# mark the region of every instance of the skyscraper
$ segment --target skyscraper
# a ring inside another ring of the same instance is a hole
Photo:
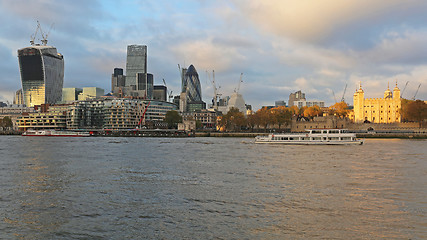
[[[184,74],[184,68],[182,72],[184,77],[182,81],[182,91],[180,95],[180,100],[179,104],[181,112],[185,112],[192,111],[200,109],[205,109],[206,105],[202,100],[201,90],[201,86],[198,74],[194,66],[191,64]]]
[[[127,51],[126,74],[126,78],[125,85],[126,87],[135,86],[136,89],[137,83],[137,74],[139,73],[146,74],[147,72],[147,46],[145,45],[128,45],[127,47]]]
[[[57,52],[56,47],[41,45],[32,45],[34,46],[23,48],[18,50],[18,55],[21,78],[24,104],[28,107],[32,107],[36,105],[46,104],[53,104],[61,100],[62,96],[63,81],[64,75],[64,62],[63,55]]]
[[[187,102],[202,101],[201,89],[201,85],[199,80],[199,76],[194,66],[190,65],[185,74],[184,78],[185,90],[187,97]]]

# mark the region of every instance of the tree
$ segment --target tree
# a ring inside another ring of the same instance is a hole
[[[271,110],[266,107],[263,108],[258,110],[255,114],[258,116],[259,120],[259,124],[264,126],[265,131],[266,130],[268,125],[274,122],[275,121]]]
[[[281,106],[279,107],[271,109],[273,110],[273,114],[276,119],[276,123],[278,124],[279,128],[280,129],[283,124],[288,125],[291,123],[292,115],[293,115],[290,109],[285,107],[286,106]]]
[[[304,114],[303,112],[304,117],[313,118],[313,117],[322,115],[323,113],[319,106],[315,105],[316,106],[309,107],[304,110]]]
[[[180,123],[182,122],[182,118],[177,111],[171,110],[173,111],[168,111],[165,116],[164,123],[165,121],[168,125],[168,128],[176,128],[178,123]]]
[[[247,124],[249,128],[253,131],[254,127],[257,126],[259,127],[259,116],[256,114],[250,114],[252,115],[247,115]]]
[[[402,103],[402,118],[406,120],[411,121],[419,122],[419,127],[421,127],[424,120],[427,119],[427,105],[424,101],[418,100],[414,101],[406,101]]]
[[[6,128],[10,128],[13,127],[13,123],[10,117],[6,116],[1,120],[0,121],[0,127]]]
[[[246,119],[243,113],[241,112],[236,108],[232,108],[226,113],[228,114],[223,115],[219,123],[220,128],[227,130],[240,131],[242,126],[244,126],[247,124]]]
[[[347,116],[349,111],[348,109],[348,105],[344,102],[339,102],[329,107],[331,116],[332,115],[336,115],[340,117],[345,117]]]

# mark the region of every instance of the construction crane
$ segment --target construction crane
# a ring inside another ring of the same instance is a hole
[[[143,115],[142,115],[138,124],[138,128],[142,127],[141,126],[142,120],[145,119],[145,117],[144,119],[147,110],[150,105],[151,101],[149,101],[143,113]]]
[[[241,82],[243,82],[242,79],[243,73],[241,73],[237,88],[237,90],[236,88],[234,92],[239,93],[240,87]]]
[[[403,90],[402,89],[401,98],[403,98],[403,93],[404,93],[409,82],[410,81],[407,81]]]
[[[347,83],[345,86],[345,87],[341,100],[341,102],[345,102],[345,95],[347,87]]]
[[[337,100],[335,94],[333,90],[330,91],[332,91],[335,102],[336,104],[337,102]]]
[[[214,93],[213,98],[213,108],[216,109],[217,109],[217,105],[218,99],[222,94],[219,94],[218,92],[218,88],[220,88],[220,86],[219,85],[217,89],[216,85],[215,78],[215,73],[213,69],[212,72],[212,80],[211,77],[208,71],[206,71],[206,72],[208,76],[210,82],[211,80],[211,82],[213,86]]]
[[[48,41],[47,39],[50,33],[50,32],[54,25],[54,23],[53,22],[48,32],[45,34],[42,29],[39,21],[37,19],[37,26],[36,31],[31,37],[30,44],[33,46],[38,44],[35,44],[35,39],[37,35],[38,31],[40,31],[40,34],[42,38],[41,43],[42,41],[42,45],[46,46]]]
[[[420,83],[415,93],[413,98],[411,99],[414,100],[415,100],[417,94],[420,88],[421,84],[422,83]]]
[[[168,90],[167,89],[168,89],[164,78],[162,79],[165,87],[166,87],[166,96],[167,100],[171,101],[170,100],[172,97],[173,99],[172,93],[172,89],[169,93]]]

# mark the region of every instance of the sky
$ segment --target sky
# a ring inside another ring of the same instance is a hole
[[[73,0],[0,0],[0,79],[0,101],[12,102],[15,91],[21,88],[17,50],[29,46],[30,37],[36,30],[38,20],[45,32],[49,32],[48,45],[55,46],[64,56],[65,66],[64,87],[101,87],[108,93],[111,89],[111,75],[116,67],[125,69],[127,45],[135,44],[148,45],[148,72],[154,74],[154,85],[162,85],[164,79],[169,90],[173,91],[173,95],[179,93],[181,84],[178,65],[187,67],[192,63],[198,72],[202,87],[202,99],[210,104],[213,94],[213,86],[206,73],[215,70],[215,80],[222,96],[230,96],[237,87],[242,72],[244,76],[239,91],[247,103],[255,109],[273,105],[275,101],[282,100],[288,102],[289,94],[301,90],[306,93],[307,100],[321,100],[330,106],[343,97],[352,106],[353,95],[360,82],[367,98],[381,98],[389,84],[391,90],[397,83],[405,98],[412,99],[420,85],[416,98],[427,101],[427,1],[421,0],[263,0]]]

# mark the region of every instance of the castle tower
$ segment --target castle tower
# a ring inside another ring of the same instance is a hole
[[[354,113],[354,118],[355,122],[362,122],[365,120],[364,115],[364,92],[361,86],[361,82],[359,85],[359,89],[355,92],[353,97]]]

